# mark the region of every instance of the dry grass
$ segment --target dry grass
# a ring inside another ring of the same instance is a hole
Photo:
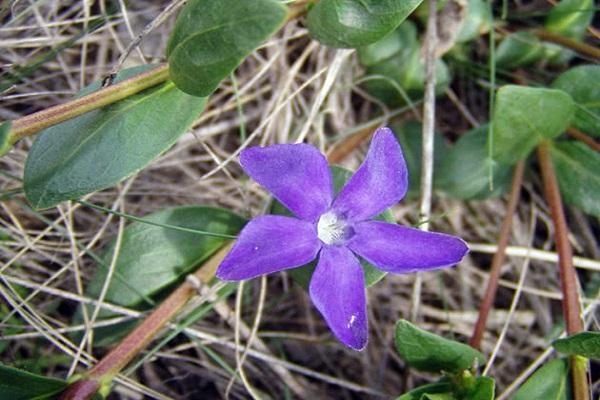
[[[369,290],[370,342],[365,352],[353,352],[334,341],[304,292],[283,274],[250,282],[208,316],[153,353],[143,365],[121,377],[112,398],[222,398],[227,391],[231,398],[248,398],[249,390],[264,398],[389,398],[432,378],[407,369],[393,349],[393,323],[409,314],[413,275],[390,276]],[[217,205],[249,216],[262,213],[268,201],[266,192],[243,177],[235,157],[246,145],[306,141],[325,151],[364,124],[382,115],[380,105],[354,84],[362,72],[352,52],[330,50],[310,41],[302,24],[294,20],[236,71],[237,94],[231,80],[225,80],[196,124],[176,145],[140,173],[114,188],[91,195],[88,200],[138,217],[171,206],[192,204]],[[70,202],[40,213],[31,211],[21,193],[0,202],[0,297],[1,362],[30,369],[61,378],[83,370],[105,351],[93,346],[93,337],[83,343],[69,333],[115,323],[87,318],[83,324],[73,325],[72,317],[79,304],[94,302],[84,292],[97,265],[90,255],[119,234],[126,221]],[[535,178],[530,177],[514,222],[512,244],[504,270],[496,310],[492,311],[483,347],[485,353],[495,355],[485,370],[497,380],[500,394],[542,357],[551,357],[548,338],[560,328],[560,296],[556,258],[552,251],[551,224]],[[505,202],[501,199],[478,202],[459,202],[434,194],[432,230],[456,234],[477,245],[459,267],[423,276],[419,326],[465,342],[473,328]],[[165,2],[119,1],[109,22],[37,67],[31,74],[2,94],[0,119],[14,118],[66,100],[81,87],[108,74],[133,37],[160,14]],[[32,63],[57,45],[77,35],[110,8],[102,2],[16,2],[0,31],[0,57],[4,72]],[[600,252],[589,219],[574,210],[569,214],[581,278],[598,277]],[[125,61],[125,67],[163,60],[167,38],[174,21],[172,17],[148,34]],[[1,160],[0,190],[5,194],[19,188],[30,140],[26,140]],[[462,73],[455,85],[462,106],[480,121],[488,119],[473,77]],[[438,127],[453,139],[470,125],[450,100],[438,100]],[[393,209],[398,223],[417,223],[417,203],[405,201]],[[101,307],[127,318],[141,318],[140,312],[102,302]],[[250,335],[251,347],[243,363],[243,379],[233,378],[232,371],[242,360],[241,352]],[[345,166],[356,169],[365,152],[360,147],[343,162]],[[588,322],[594,323],[595,297],[583,297]],[[390,123],[415,117],[410,112],[388,120],[385,109],[382,122]],[[242,125],[249,140],[239,139]]]

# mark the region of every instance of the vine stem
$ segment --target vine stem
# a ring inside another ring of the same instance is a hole
[[[14,120],[10,122],[11,126],[4,144],[0,143],[0,156],[4,154],[18,141],[23,138],[37,133],[42,130],[59,123],[126,98],[141,91],[166,81],[169,77],[168,64],[162,64],[150,70],[109,86],[103,88],[90,94],[40,111]]]
[[[564,47],[569,48],[581,54],[600,60],[600,49],[594,46],[589,45],[583,42],[577,41],[555,33],[543,30],[534,30],[533,33],[541,40],[554,43]]]
[[[581,308],[579,300],[577,277],[573,262],[572,248],[568,239],[568,228],[553,164],[550,155],[550,145],[548,141],[543,141],[537,148],[546,200],[549,206],[554,226],[556,247],[559,257],[559,270],[561,286],[563,315],[566,322],[566,331],[569,336],[584,330],[581,315]],[[573,394],[575,400],[589,400],[589,389],[587,377],[587,360],[578,356],[570,356],[572,376]]]
[[[477,321],[471,338],[469,344],[476,349],[480,349],[489,313],[493,305],[495,300],[500,277],[501,267],[503,265],[506,255],[506,249],[509,243],[513,217],[516,210],[521,191],[525,165],[524,161],[522,160],[517,163],[513,174],[511,190],[506,212],[503,218],[498,239],[497,250],[493,257],[490,269],[490,274],[484,297],[481,304]]]
[[[568,135],[584,143],[594,150],[600,153],[600,143],[596,142],[593,138],[587,135],[578,129],[574,127],[567,127],[566,131]]]
[[[98,391],[106,391],[112,380],[127,364],[151,342],[154,338],[179,312],[197,292],[198,288],[192,283],[197,280],[202,284],[208,284],[214,276],[218,265],[228,252],[232,244],[225,246],[214,255],[200,268],[193,274],[193,278],[185,281],[140,324],[90,370],[84,374],[83,378],[69,385],[61,395],[59,400],[88,400],[93,398]]]

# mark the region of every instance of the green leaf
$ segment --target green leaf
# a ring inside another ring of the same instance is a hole
[[[468,393],[464,396],[464,400],[494,400],[495,392],[495,383],[494,379],[486,376],[476,378],[475,387]]]
[[[256,0],[250,1],[228,0],[190,0],[184,7],[177,20],[168,44],[167,54],[171,78],[182,91],[195,96],[208,96],[216,89],[222,79],[228,76],[251,53],[282,26],[286,17],[286,7],[277,0]]]
[[[394,131],[401,145],[409,174],[409,190],[407,195],[410,199],[419,196],[420,185],[422,146],[422,124],[417,122],[412,121],[400,126],[394,127]],[[442,164],[448,151],[448,147],[445,142],[443,137],[439,132],[435,132],[434,137],[434,178],[440,170]]]
[[[398,400],[421,400],[424,395],[439,394],[447,394],[451,393],[452,389],[452,385],[448,381],[444,381],[435,383],[423,385],[412,390],[395,399]]]
[[[40,133],[30,151],[26,162],[24,176],[24,188],[26,196],[33,207],[38,209],[49,208],[65,200],[74,199],[89,193],[110,187],[139,171],[172,145],[188,128],[204,107],[206,99],[189,96],[178,90],[173,83],[165,83],[98,110],[90,112],[47,129]]]
[[[12,125],[11,121],[6,121],[0,124],[0,156],[4,155],[12,148],[13,144],[10,139],[10,135],[9,135]]]
[[[545,48],[539,40],[533,33],[526,31],[519,31],[509,35],[502,40],[496,50],[496,65],[503,68],[511,69],[532,64],[544,57],[546,51]]]
[[[67,382],[57,379],[49,378],[0,364],[0,400],[41,400],[53,398],[67,387]]]
[[[467,345],[441,337],[418,328],[405,320],[399,320],[396,326],[395,337],[396,347],[400,355],[409,365],[422,371],[437,372],[446,372],[457,373],[463,370],[473,367],[475,363],[481,364],[485,362],[484,356],[478,351]]]
[[[290,269],[287,271],[294,280],[303,287],[307,289],[314,270],[316,267],[316,260],[298,268]],[[353,172],[338,166],[330,166],[333,179],[334,189],[335,195],[339,192],[347,181],[353,174]],[[367,288],[380,281],[386,274],[386,273],[376,268],[364,260],[360,260],[365,274],[365,284]],[[293,214],[279,202],[274,201],[271,211],[274,214],[287,215],[292,216]],[[394,223],[394,217],[388,209],[374,218],[380,220]]]
[[[508,164],[513,164],[524,158],[544,139],[551,139],[561,134],[570,123],[574,113],[574,106],[573,99],[566,93],[559,90],[508,85],[500,88],[497,93],[492,122],[494,131],[493,140],[493,160]]]
[[[457,38],[457,42],[462,43],[478,38],[483,33],[489,31],[493,20],[490,8],[487,3],[482,0],[469,0],[467,6],[467,14]]]
[[[510,166],[497,163],[488,156],[487,141],[488,125],[484,125],[470,131],[461,137],[449,151],[440,166],[435,171],[434,182],[437,188],[445,192],[452,197],[462,199],[482,199],[499,196],[505,193],[510,186],[512,171]],[[489,173],[490,165],[493,169],[493,190],[490,190]]]
[[[192,271],[226,243],[226,239],[183,231],[139,222],[135,222],[126,227],[123,233],[119,255],[114,269],[115,273],[111,281],[106,297],[108,302],[125,306],[134,306],[166,287],[176,282]],[[172,225],[214,233],[236,235],[246,223],[244,219],[224,209],[198,206],[184,206],[166,209],[144,217],[144,219],[160,224]],[[88,290],[89,296],[98,297],[107,275],[107,268],[100,268],[91,280]],[[103,258],[105,265],[109,265],[113,255],[115,244],[114,240],[109,246]]]
[[[539,369],[521,386],[512,399],[517,400],[570,400],[571,398],[568,371],[568,365],[566,360],[562,359],[556,359],[545,364]]]
[[[553,341],[552,346],[558,351],[567,355],[577,355],[598,360],[600,360],[600,332],[595,332],[587,331],[575,334],[571,336]]]
[[[600,154],[581,142],[557,142],[551,146],[551,155],[562,195],[566,203],[570,204],[579,208],[589,214],[600,217],[600,203],[598,199],[600,195]]]
[[[600,137],[600,66],[596,65],[582,65],[570,69],[559,76],[552,84],[553,88],[562,90],[570,94],[576,103],[576,109],[573,123],[576,127],[589,134]]]
[[[381,39],[398,27],[415,9],[423,0],[320,0],[309,12],[307,18],[308,29],[313,37],[325,45],[338,48],[354,48],[364,46],[375,42]]]
[[[546,20],[545,25],[546,30],[575,39],[581,39],[584,35],[594,16],[595,10],[594,0],[562,0],[555,6],[551,10]]]

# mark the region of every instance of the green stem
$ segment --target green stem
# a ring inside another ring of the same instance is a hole
[[[167,80],[169,76],[168,64],[162,65],[113,85],[108,86],[90,94],[43,110],[23,117],[10,122],[10,128],[2,143],[0,143],[0,156],[6,153],[16,142],[25,137],[33,135],[44,129],[88,112],[116,102]]]
[[[561,35],[551,32],[543,30],[534,30],[533,32],[540,40],[551,42],[559,45],[573,50],[579,53],[596,59],[596,60],[600,60],[600,49],[594,46],[592,46],[583,42],[577,41]]]
[[[566,324],[567,335],[572,335],[583,330],[576,272],[573,263],[572,249],[568,237],[568,229],[559,189],[549,149],[550,145],[548,141],[544,141],[538,147],[538,156],[542,174],[545,197],[550,209],[555,231],[556,248],[559,256],[559,272],[561,285],[563,314]],[[587,361],[578,356],[572,356],[570,359],[574,400],[589,400],[589,389],[587,377]]]

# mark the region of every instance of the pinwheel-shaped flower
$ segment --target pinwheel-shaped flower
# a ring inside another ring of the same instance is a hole
[[[363,258],[381,270],[393,273],[405,273],[428,270],[454,265],[469,251],[464,241],[454,236],[429,232],[370,219],[399,201],[407,191],[407,170],[400,146],[389,128],[381,128],[375,134],[364,162],[334,199],[332,177],[325,157],[313,146],[306,144],[285,144],[249,148],[241,153],[240,162],[245,172],[268,190],[298,218],[272,215],[260,216],[250,221],[241,232],[235,244],[218,268],[217,276],[224,280],[243,280],[304,265],[318,257],[318,263],[310,281],[309,292],[312,301],[338,339],[351,348],[361,351],[366,345],[368,336],[364,274],[358,256]]]

